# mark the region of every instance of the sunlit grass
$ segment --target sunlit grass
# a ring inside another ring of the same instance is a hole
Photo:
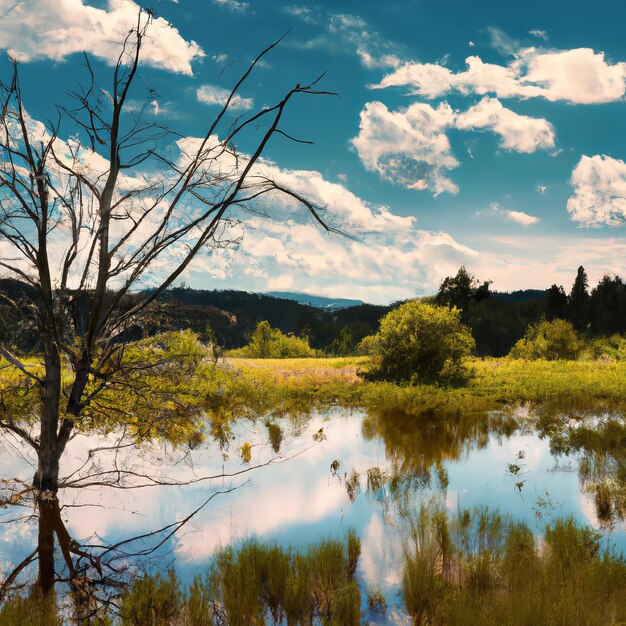
[[[505,359],[471,360],[469,364],[474,375],[464,386],[448,387],[437,385],[399,385],[394,383],[366,381],[358,373],[367,366],[367,357],[349,357],[351,358],[279,359],[272,360],[232,359],[228,362],[242,375],[239,382],[241,393],[245,395],[247,386],[263,392],[279,411],[282,404],[289,405],[299,404],[320,407],[334,404],[350,407],[377,408],[402,411],[409,414],[482,410],[523,403],[556,403],[565,407],[593,408],[597,406],[622,406],[625,400],[623,391],[626,386],[626,363],[593,361],[529,361]]]

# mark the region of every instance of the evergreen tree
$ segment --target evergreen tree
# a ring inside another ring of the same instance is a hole
[[[576,278],[573,284],[568,303],[569,313],[569,317],[574,326],[578,330],[582,330],[586,329],[589,323],[590,309],[590,296],[588,290],[588,282],[587,275],[582,265],[578,269]]]
[[[605,274],[598,284],[592,291],[590,299],[590,314],[591,328],[594,334],[608,335],[626,331],[626,287],[619,276],[611,277]]]
[[[546,316],[548,320],[561,319],[566,319],[568,316],[568,299],[565,291],[562,285],[553,284],[547,291],[546,304]]]
[[[444,279],[435,298],[436,303],[440,305],[447,305],[450,309],[454,307],[460,309],[463,313],[467,311],[470,301],[473,300],[480,302],[490,297],[490,293],[489,288],[492,281],[486,281],[481,284],[474,274],[468,272],[464,265],[462,266],[455,276],[449,276]]]

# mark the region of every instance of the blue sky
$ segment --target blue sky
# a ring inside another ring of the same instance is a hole
[[[152,0],[157,16],[146,51],[134,103],[150,102],[150,115],[190,139],[202,135],[227,90],[261,49],[290,29],[283,43],[270,54],[242,88],[233,114],[247,114],[275,100],[296,83],[306,83],[325,71],[322,87],[339,93],[338,97],[302,97],[287,114],[283,129],[298,137],[315,141],[314,145],[297,144],[275,136],[266,153],[266,169],[282,181],[327,208],[327,218],[350,237],[322,233],[298,208],[284,203],[263,207],[266,215],[245,215],[240,248],[201,254],[184,280],[197,288],[234,288],[258,291],[290,290],[384,302],[435,291],[441,279],[463,264],[496,289],[545,288],[555,281],[569,289],[579,264],[585,265],[593,283],[605,272],[624,274],[626,203],[626,46],[622,31],[626,10],[622,2],[526,2],[522,8],[501,2],[448,3],[431,1],[294,3],[264,0]],[[106,84],[120,37],[138,9],[131,0],[87,1],[0,0],[0,46],[19,59],[26,106],[33,119],[47,120],[83,74],[81,49],[91,54],[96,71]],[[253,146],[253,132],[237,146],[244,152]],[[68,138],[74,129],[62,128]]]

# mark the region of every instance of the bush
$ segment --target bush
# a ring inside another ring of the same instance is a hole
[[[368,335],[363,338],[356,346],[356,354],[362,356],[370,356],[374,354],[376,346],[377,340],[377,335]]]
[[[316,351],[310,347],[307,337],[287,336],[278,329],[272,328],[267,320],[258,323],[249,343],[241,349],[231,351],[230,355],[252,358],[291,358],[316,357]]]
[[[583,353],[583,356],[594,360],[611,361],[626,361],[626,337],[622,336],[618,334],[614,334],[609,337],[603,337],[595,339],[588,344]]]
[[[542,321],[528,327],[525,335],[514,345],[509,354],[510,357],[515,358],[533,360],[541,359],[550,360],[573,360],[577,358],[585,344],[570,322],[560,319],[555,319],[551,321]]]
[[[475,344],[470,330],[461,323],[460,312],[457,308],[451,308],[433,305],[418,301],[411,301],[390,312],[382,319],[374,347],[374,369],[370,372],[371,376],[388,380],[413,383],[448,382],[457,382],[467,377],[467,371],[464,364],[465,357],[469,356]]]

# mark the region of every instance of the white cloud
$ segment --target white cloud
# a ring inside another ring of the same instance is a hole
[[[140,6],[131,0],[109,0],[106,10],[87,5],[81,0],[66,0],[59,2],[52,0],[23,0],[6,9],[0,21],[0,40],[3,50],[13,50],[12,54],[20,60],[25,61],[41,58],[48,58],[59,61],[73,53],[85,51],[113,63],[118,60],[122,40],[132,27],[136,26]],[[149,28],[142,50],[142,59],[147,63],[170,71],[192,75],[192,61],[205,56],[201,48],[195,41],[186,41],[175,27],[162,18],[155,18]]]
[[[520,211],[505,209],[497,202],[492,202],[488,209],[477,212],[473,215],[479,217],[484,216],[501,215],[507,219],[508,219],[524,226],[535,224],[541,221],[539,217],[530,215],[524,212]]]
[[[290,46],[309,50],[321,48],[341,53],[347,50],[356,53],[364,66],[368,68],[396,68],[402,63],[398,55],[400,46],[382,37],[363,19],[356,15],[322,11],[319,6],[310,9],[298,6],[283,7],[283,11],[310,23],[325,24],[326,32],[305,41],[288,43]]]
[[[269,161],[264,161],[254,168],[250,175],[267,177],[305,197],[323,209],[323,216],[331,225],[347,233],[349,237],[325,232],[292,198],[279,194],[266,196],[264,202],[256,207],[267,213],[267,217],[241,214],[246,226],[240,248],[211,252],[196,259],[186,280],[193,285],[196,278],[206,284],[207,276],[213,276],[213,287],[231,285],[235,278],[240,288],[258,291],[286,288],[336,297],[343,293],[374,302],[385,302],[413,296],[421,290],[429,292],[437,287],[442,277],[454,272],[461,265],[477,258],[477,253],[444,232],[418,229],[414,217],[394,214],[389,208],[367,202],[338,182],[330,182],[317,171],[284,169]],[[178,142],[184,155],[193,153],[193,145],[199,139],[187,138]],[[229,172],[235,165],[226,159],[215,167]],[[239,167],[245,166],[245,159],[240,159]]]
[[[484,63],[478,55],[466,58],[467,70],[456,73],[442,65],[423,63],[406,63],[384,77],[374,88],[383,88],[395,86],[409,86],[411,94],[434,98],[455,91],[465,94],[475,93],[480,95],[493,94],[500,98],[517,97],[525,98],[542,97],[550,101],[563,101],[581,104],[587,104],[616,101],[623,97],[626,90],[626,63],[620,62],[613,64],[606,62],[604,52],[597,53],[587,47],[562,51],[543,51],[536,48],[516,50],[515,59],[507,65]]]
[[[214,85],[203,85],[196,90],[197,99],[201,102],[210,105],[215,105],[224,106],[226,103],[231,92],[227,89]],[[231,99],[229,108],[233,110],[250,110],[254,105],[254,100],[251,98],[244,98],[237,94]]]
[[[533,288],[546,288],[553,283],[562,284],[568,289],[572,285],[578,266],[583,265],[588,273],[590,284],[595,284],[606,273],[623,275],[626,264],[626,237],[584,237],[579,233],[574,236],[553,234],[539,235],[527,235],[518,232],[513,235],[505,236],[489,236],[480,241],[474,241],[474,246],[481,250],[479,257],[466,266],[476,275],[493,280],[495,290],[509,290]]]
[[[217,5],[226,7],[231,10],[235,12],[246,12],[250,6],[248,2],[243,2],[236,0],[213,0],[213,3]]]
[[[524,212],[511,210],[509,210],[504,213],[509,219],[518,223],[525,226],[538,223],[540,221],[540,217],[532,216]]]
[[[537,29],[532,29],[528,31],[531,36],[547,41],[550,38],[545,30]]]
[[[545,194],[547,190],[547,186],[543,185],[538,185],[536,189],[539,194]]]
[[[365,168],[378,174],[384,179],[411,189],[423,190],[428,189],[436,196],[443,192],[458,193],[458,186],[448,178],[448,172],[460,165],[453,154],[446,131],[453,128],[465,131],[472,130],[490,130],[500,136],[502,148],[527,153],[542,149],[554,147],[554,132],[550,123],[543,119],[520,115],[506,108],[497,99],[487,98],[464,112],[455,111],[446,103],[441,103],[437,108],[425,103],[416,103],[404,109],[390,112],[382,102],[368,102],[361,113],[359,134],[352,141]]]
[[[567,208],[573,220],[578,222],[583,226],[610,226],[623,225],[626,220],[626,165],[623,161],[604,155],[585,156],[584,154],[572,172],[571,183],[573,187],[573,195],[568,199]]]
[[[308,24],[314,24],[318,21],[311,8],[305,6],[297,5],[290,5],[282,7],[282,12],[297,18]]]
[[[497,99],[486,97],[479,103],[457,117],[456,126],[460,130],[483,129],[490,130],[501,136],[501,144],[503,148],[525,153],[530,153],[540,149],[545,149],[554,147],[555,140],[553,127],[547,120],[520,115],[504,107]]]
[[[366,170],[377,172],[383,179],[415,189],[429,189],[435,196],[443,192],[458,193],[458,187],[446,176],[449,170],[456,168],[459,164],[452,153],[450,143],[445,131],[454,124],[454,112],[448,104],[440,104],[436,109],[426,103],[415,103],[406,109],[390,112],[382,102],[371,102],[366,104],[360,115],[360,132],[352,141]]]

